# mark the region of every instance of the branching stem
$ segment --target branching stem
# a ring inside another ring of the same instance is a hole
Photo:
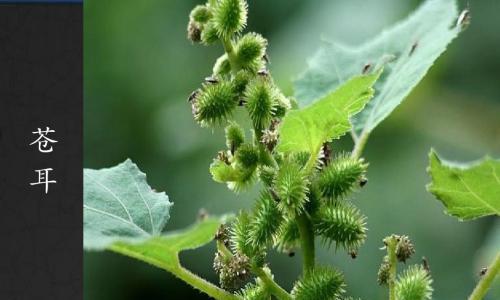
[[[281,300],[289,300],[293,299],[289,293],[276,283],[268,272],[261,268],[255,268],[257,269],[253,270],[254,274],[258,276],[261,280],[263,284],[265,289],[267,289],[268,292],[272,294],[277,298]]]
[[[225,39],[221,39],[224,49],[228,57],[229,63],[231,67],[231,70],[235,75],[239,69],[238,62],[237,64],[237,59],[232,42],[230,38],[223,38]]]
[[[471,300],[479,300],[483,299],[489,289],[495,278],[500,272],[500,252],[498,252],[492,264],[488,268],[485,275],[483,277],[478,283],[473,292],[468,299]]]

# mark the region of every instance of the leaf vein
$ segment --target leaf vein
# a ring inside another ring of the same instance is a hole
[[[87,173],[84,173],[84,176],[85,175],[93,180],[99,186],[104,189],[114,197],[120,204],[125,211],[128,217],[129,221],[135,224],[129,212],[129,211],[125,205],[114,192],[103,184],[98,181]]]
[[[463,179],[462,177],[458,177],[463,184],[464,186],[470,193],[472,195],[486,206],[488,207],[498,214],[500,214],[500,211],[496,208],[492,206],[486,201],[481,197],[474,192]]]
[[[150,207],[148,203],[147,203],[139,189],[137,182],[132,175],[129,174],[129,175],[134,183],[137,191],[146,207],[148,211],[149,216],[151,225],[151,231],[154,236],[156,233],[156,232],[153,221],[151,208]]]
[[[102,214],[120,221],[124,223],[132,226],[138,229],[143,233],[149,236],[150,234],[136,224],[132,222],[118,216],[102,210],[92,207],[89,206],[85,204],[83,206],[85,210],[86,209]]]

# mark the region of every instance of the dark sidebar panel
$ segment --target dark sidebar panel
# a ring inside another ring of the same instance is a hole
[[[31,300],[36,299],[65,300],[82,299],[82,92],[82,4],[0,4],[0,299],[15,300]]]

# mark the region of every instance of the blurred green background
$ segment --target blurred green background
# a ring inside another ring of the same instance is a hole
[[[411,263],[418,262],[424,254],[430,261],[435,289],[434,300],[465,299],[478,279],[478,271],[485,262],[477,258],[489,236],[498,237],[500,230],[493,234],[495,217],[464,223],[442,213],[443,208],[424,188],[429,179],[425,171],[429,147],[435,147],[445,158],[464,161],[477,159],[485,153],[500,158],[500,41],[499,0],[470,1],[473,23],[452,45],[408,99],[372,135],[364,155],[370,163],[368,186],[357,195],[355,202],[368,217],[369,237],[354,261],[346,253],[325,249],[320,251],[319,260],[333,264],[345,271],[350,294],[368,299],[386,299],[386,290],[376,284],[376,275],[383,253],[381,239],[391,233],[408,233],[416,244],[417,254]],[[85,30],[84,47],[84,166],[98,168],[114,165],[130,156],[148,175],[148,181],[156,190],[165,190],[175,204],[166,231],[178,229],[193,223],[201,207],[214,214],[234,212],[243,207],[250,207],[256,194],[255,190],[236,196],[223,185],[212,182],[207,167],[223,144],[222,130],[201,129],[193,120],[186,98],[211,71],[214,61],[222,52],[221,46],[205,47],[188,43],[185,32],[190,9],[202,1],[160,0],[135,1],[127,0],[89,0],[84,3]],[[291,81],[304,69],[306,59],[318,48],[321,36],[351,44],[358,44],[405,16],[421,1],[375,0],[302,1],[298,0],[249,0],[249,30],[260,32],[270,40],[270,68],[278,83],[289,96],[293,93]],[[84,287],[86,300],[187,299],[205,299],[205,297],[171,275],[142,263],[110,253],[86,253],[84,257]],[[293,258],[271,252],[270,263],[278,281],[288,289],[300,272],[300,253]],[[216,278],[211,266],[215,246],[211,246],[182,254],[181,259],[187,267],[215,282]],[[341,147],[351,147],[350,140],[340,141]],[[500,299],[497,293],[489,299]]]

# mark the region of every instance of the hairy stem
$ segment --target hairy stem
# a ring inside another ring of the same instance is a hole
[[[141,260],[149,263],[171,273],[178,278],[184,281],[193,287],[215,299],[224,300],[241,300],[241,298],[218,287],[193,273],[181,266],[178,257],[174,257],[175,264],[170,263],[150,257],[146,256],[142,253],[136,251],[132,251],[126,247],[117,244],[110,247],[111,250],[120,254]]]
[[[306,214],[303,214],[297,217],[297,222],[300,234],[301,247],[303,254],[303,269],[304,275],[308,273],[314,268],[315,264],[315,255],[314,234],[310,220]]]
[[[355,139],[355,145],[351,155],[352,158],[360,158],[365,147],[368,139],[369,137],[369,133],[365,131],[364,130],[356,141]]]
[[[230,38],[223,38],[225,39],[221,39],[224,49],[228,57],[229,62],[231,67],[231,72],[232,70],[234,76],[239,69],[237,62],[237,59],[232,42]]]
[[[483,299],[489,289],[495,278],[500,272],[500,252],[498,252],[492,264],[488,268],[485,275],[483,277],[478,283],[473,292],[468,299],[471,300],[479,300]]]
[[[390,269],[389,270],[389,278],[388,282],[389,288],[389,300],[396,300],[395,287],[397,268],[397,259],[396,254],[397,240],[395,236],[390,236],[392,237],[388,237],[385,241],[387,249],[389,260]]]
[[[293,299],[290,294],[275,282],[272,278],[270,274],[263,269],[261,268],[255,268],[257,269],[253,270],[254,274],[258,276],[261,280],[263,284],[265,289],[272,294],[277,298],[281,300],[289,300]]]
[[[216,299],[223,300],[241,300],[241,298],[222,289],[218,287],[198,276],[194,274],[188,270],[180,266],[175,272],[172,272],[175,276],[189,284],[195,288],[199,290]]]

